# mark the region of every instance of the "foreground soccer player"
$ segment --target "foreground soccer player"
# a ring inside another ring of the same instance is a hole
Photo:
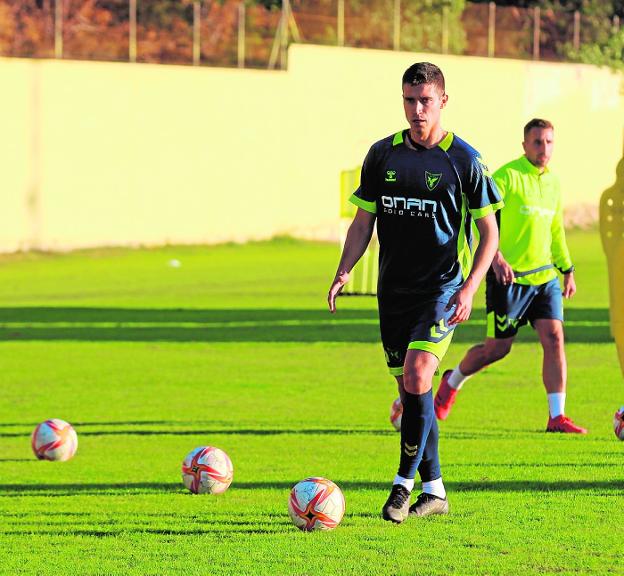
[[[563,296],[570,299],[576,291],[573,268],[565,238],[559,182],[548,168],[554,145],[554,128],[548,120],[533,119],[525,126],[523,146],[525,155],[505,165],[494,173],[494,178],[506,204],[500,215],[500,248],[495,257],[486,281],[487,336],[484,342],[470,349],[457,367],[444,373],[435,400],[435,411],[438,419],[446,419],[460,389],[466,379],[486,366],[499,360],[508,354],[520,326],[530,322],[538,333],[543,350],[543,381],[547,392],[549,415],[546,432],[583,433],[588,431],[576,425],[565,413],[567,367],[564,346],[562,294],[555,267],[563,274]]]
[[[455,325],[469,319],[473,296],[497,249],[498,232],[494,213],[503,203],[478,153],[464,141],[441,127],[440,115],[448,100],[443,74],[437,66],[429,63],[416,63],[405,72],[402,79],[404,111],[410,127],[375,143],[367,154],[362,169],[360,186],[350,199],[359,208],[348,232],[340,263],[328,294],[329,311],[335,312],[335,298],[348,280],[350,272],[367,247],[376,219],[380,250],[378,297],[381,337],[390,373],[396,377],[403,405],[399,470],[382,513],[384,519],[400,524],[408,514],[422,516],[448,513],[448,503],[441,475],[438,453],[438,429],[433,407],[432,378],[450,343]],[[472,264],[471,239],[471,220],[475,218],[481,239]],[[417,469],[424,489],[410,509],[410,497]]]

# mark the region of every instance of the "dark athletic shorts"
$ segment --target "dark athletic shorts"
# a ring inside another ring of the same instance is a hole
[[[540,319],[555,319],[563,322],[563,306],[561,289],[558,278],[537,286],[530,286],[517,284],[505,285],[499,284],[493,275],[488,275],[486,285],[487,337],[499,339],[512,337],[516,335],[520,327],[530,322],[533,326],[534,321]]]
[[[405,301],[402,306],[394,298],[392,309],[388,310],[380,300],[379,309],[381,337],[389,370],[393,376],[403,375],[403,367],[406,355],[408,349],[424,350],[433,354],[441,361],[444,356],[452,339],[455,325],[449,326],[448,321],[454,311],[454,307],[448,311],[444,310],[448,302],[431,301],[424,303],[414,301],[414,296],[405,297]]]

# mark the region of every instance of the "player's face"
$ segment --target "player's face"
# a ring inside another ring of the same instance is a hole
[[[553,152],[554,142],[554,133],[552,128],[545,128],[533,127],[527,134],[523,142],[523,146],[527,159],[534,165],[539,168],[545,168],[550,160]]]
[[[449,97],[433,84],[421,84],[417,85],[403,84],[403,102],[406,118],[413,132],[417,134],[428,134],[431,130],[439,125],[441,111],[446,104]]]

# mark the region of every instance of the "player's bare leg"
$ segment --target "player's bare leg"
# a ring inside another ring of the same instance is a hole
[[[484,342],[469,349],[459,365],[460,371],[467,376],[471,376],[491,364],[504,358],[511,350],[514,339],[514,337],[501,339],[486,338]]]
[[[505,357],[511,349],[514,337],[502,339],[487,338],[484,342],[470,348],[456,369],[444,371],[435,399],[435,411],[437,419],[442,420],[446,419],[456,399],[457,394],[467,379],[485,367]]]
[[[546,431],[551,432],[578,433],[585,434],[587,430],[573,423],[565,414],[566,385],[567,381],[567,365],[564,344],[564,334],[562,322],[554,319],[540,319],[535,321],[534,326],[538,334],[543,350],[543,365],[542,370],[543,382],[547,393],[549,406],[549,419]]]

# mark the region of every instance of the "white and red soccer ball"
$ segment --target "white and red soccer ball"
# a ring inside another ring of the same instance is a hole
[[[345,509],[345,502],[343,494],[336,484],[331,481],[321,477],[310,477],[299,482],[291,489],[288,505],[289,514],[295,526],[304,531],[323,530],[330,530],[336,528],[342,519]]]
[[[60,461],[65,461],[71,459],[76,452],[78,444],[77,434],[72,426],[68,423],[59,419],[49,419],[39,424],[32,433],[31,438],[31,443],[32,449],[36,457],[41,460]]]
[[[613,426],[615,435],[621,440],[624,440],[624,405],[614,414]]]
[[[195,449],[187,455],[182,464],[182,478],[187,489],[196,494],[216,494],[224,492],[231,484],[233,477],[233,465],[227,454],[218,448],[210,446],[203,446]]]
[[[393,402],[391,407],[390,414],[390,421],[395,430],[400,431],[401,429],[401,425],[403,409],[402,403],[400,397]]]

